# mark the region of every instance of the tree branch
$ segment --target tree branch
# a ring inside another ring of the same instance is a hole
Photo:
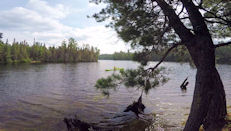
[[[216,21],[205,19],[206,22],[213,24],[215,23],[229,26],[227,23],[224,23],[220,21]]]
[[[149,70],[154,71],[165,59],[170,52],[175,48],[180,45],[184,45],[182,44],[184,43],[180,42],[176,44],[172,44],[174,45],[168,49],[163,56],[159,62],[153,67],[146,69]]]
[[[203,0],[201,0],[198,6],[202,6],[203,2]]]
[[[183,12],[185,7],[183,6],[185,5],[182,5],[182,9],[181,10],[178,14],[178,16],[180,16],[182,12]]]
[[[172,28],[173,26],[173,28],[175,31],[179,36],[182,41],[188,41],[194,36],[185,26],[181,21],[175,12],[172,7],[163,0],[155,0],[162,10],[165,16],[166,15],[168,17],[169,23]]]
[[[195,30],[195,34],[199,34],[199,35],[203,34],[209,36],[210,36],[210,34],[206,24],[203,17],[199,11],[199,10],[192,1],[193,0],[181,0],[181,1],[185,7],[188,13],[190,21],[192,25],[194,30]]]
[[[221,43],[213,46],[216,48],[229,45],[231,44],[231,41],[225,43]]]
[[[231,26],[231,21],[223,18],[220,16],[219,16],[215,13],[204,8],[200,6],[197,7],[200,9],[201,9],[214,16],[215,17],[210,17],[212,18],[216,18],[221,20],[225,22],[227,24],[225,25]],[[205,18],[206,18],[206,17],[205,16]]]
[[[189,19],[189,17],[181,17],[183,18],[179,18],[182,20]]]

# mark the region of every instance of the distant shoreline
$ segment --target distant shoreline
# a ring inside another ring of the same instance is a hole
[[[72,64],[79,63],[86,63],[97,62],[99,61],[86,61],[72,62],[50,62],[36,61],[32,61],[28,62],[18,62],[4,63],[0,63],[0,65],[7,65],[22,64],[59,64],[60,63],[67,64],[74,63]]]
[[[113,54],[100,54],[98,58],[100,60],[136,60],[136,57],[139,57],[139,54],[129,52],[125,52],[119,51],[121,52],[116,52]],[[222,47],[217,49],[215,55],[216,63],[219,64],[226,64],[230,65],[231,63],[231,53],[230,55],[231,50],[231,46],[226,46],[228,47]],[[166,57],[164,61],[173,62],[188,62],[192,61],[190,56],[188,52],[172,52]],[[162,56],[161,54],[153,54],[155,53],[151,54],[149,58],[148,57],[149,61],[157,61],[161,60]]]

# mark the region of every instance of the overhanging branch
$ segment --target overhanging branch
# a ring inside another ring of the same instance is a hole
[[[213,24],[215,23],[229,26],[229,24],[221,22],[222,21],[217,21],[209,20],[205,19],[206,22]]]
[[[190,40],[190,39],[195,36],[185,27],[185,26],[181,21],[179,17],[175,12],[175,10],[168,4],[163,0],[155,0],[162,10],[165,16],[166,15],[168,17],[169,23],[172,28],[173,26],[173,28],[178,35],[182,41],[186,41]]]
[[[226,19],[221,16],[219,16],[215,13],[204,8],[200,6],[198,6],[198,8],[203,10],[212,15],[214,16],[210,18],[216,18],[221,20],[227,24],[225,25],[231,26],[231,21]],[[221,24],[221,23],[220,22],[220,24]]]
[[[221,43],[213,46],[216,48],[229,45],[231,44],[231,41],[225,43]]]
[[[181,0],[181,1],[185,7],[187,12],[188,12],[189,19],[192,25],[194,30],[195,30],[195,34],[201,34],[199,35],[203,34],[209,36],[209,34],[210,36],[209,31],[205,22],[200,11],[198,10],[197,5],[196,7],[192,0]]]
[[[165,53],[159,62],[153,67],[146,69],[149,70],[154,71],[165,59],[171,51],[175,48],[180,45],[184,45],[183,44],[182,42],[178,42],[180,43],[172,44],[174,45],[170,47]]]

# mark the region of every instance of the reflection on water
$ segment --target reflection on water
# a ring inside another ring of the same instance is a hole
[[[139,91],[132,89],[119,88],[118,92],[112,93],[109,99],[102,96],[100,92],[95,89],[94,85],[97,79],[108,75],[112,72],[105,72],[105,69],[109,69],[115,66],[123,68],[134,68],[138,66],[138,63],[130,61],[104,61],[102,60],[97,63],[60,64],[47,64],[25,65],[0,65],[0,129],[17,130],[28,130],[36,128],[38,130],[65,130],[65,126],[62,120],[65,116],[72,116],[76,113],[81,120],[103,126],[113,126],[130,128],[128,121],[136,122],[134,113],[123,113],[123,111],[132,101],[137,100],[140,93]],[[166,84],[150,91],[148,95],[143,95],[143,101],[146,106],[145,113],[150,114],[156,113],[154,119],[158,121],[153,126],[160,128],[180,129],[182,121],[186,119],[192,99],[193,90],[195,79],[195,69],[191,69],[188,64],[182,64],[166,62],[162,65],[170,69],[169,74],[170,81]],[[224,83],[225,87],[228,105],[231,105],[231,81],[230,77],[231,69],[231,65],[218,65],[218,69]],[[179,86],[188,75],[189,77],[189,84],[187,92],[182,93]],[[165,125],[161,125],[161,123],[169,123]]]

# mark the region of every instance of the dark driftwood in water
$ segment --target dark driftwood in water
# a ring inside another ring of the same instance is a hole
[[[188,80],[188,76],[183,82],[180,87],[182,90],[186,90],[187,89],[187,85],[190,83],[186,80]]]
[[[143,103],[142,102],[142,93],[137,102],[134,101],[133,104],[129,105],[124,111],[125,112],[131,111],[135,113],[138,118],[139,116],[137,115],[142,114],[143,114],[145,107]]]
[[[68,131],[77,131],[75,130],[82,131],[89,131],[90,129],[97,130],[105,130],[101,128],[94,125],[80,120],[75,116],[75,118],[64,118],[64,120],[63,120],[67,127]]]
[[[78,119],[76,115],[75,118],[64,118],[64,120],[63,120],[67,127],[68,131],[77,131],[75,130],[84,131],[88,131],[92,129],[92,130],[101,131],[109,131],[118,130],[116,129],[111,129],[107,128],[94,125],[90,123],[85,122]],[[135,113],[138,118],[139,116],[137,115],[142,114],[143,114],[145,107],[143,103],[142,102],[142,93],[138,100],[139,101],[135,102],[127,107],[124,111],[125,112],[131,111]]]
[[[79,120],[77,116],[73,117],[75,118],[64,118],[64,120],[63,120],[67,127],[68,131],[93,131],[91,130],[96,131],[115,131],[119,130],[117,128],[113,128],[98,126],[91,123],[89,123]]]

